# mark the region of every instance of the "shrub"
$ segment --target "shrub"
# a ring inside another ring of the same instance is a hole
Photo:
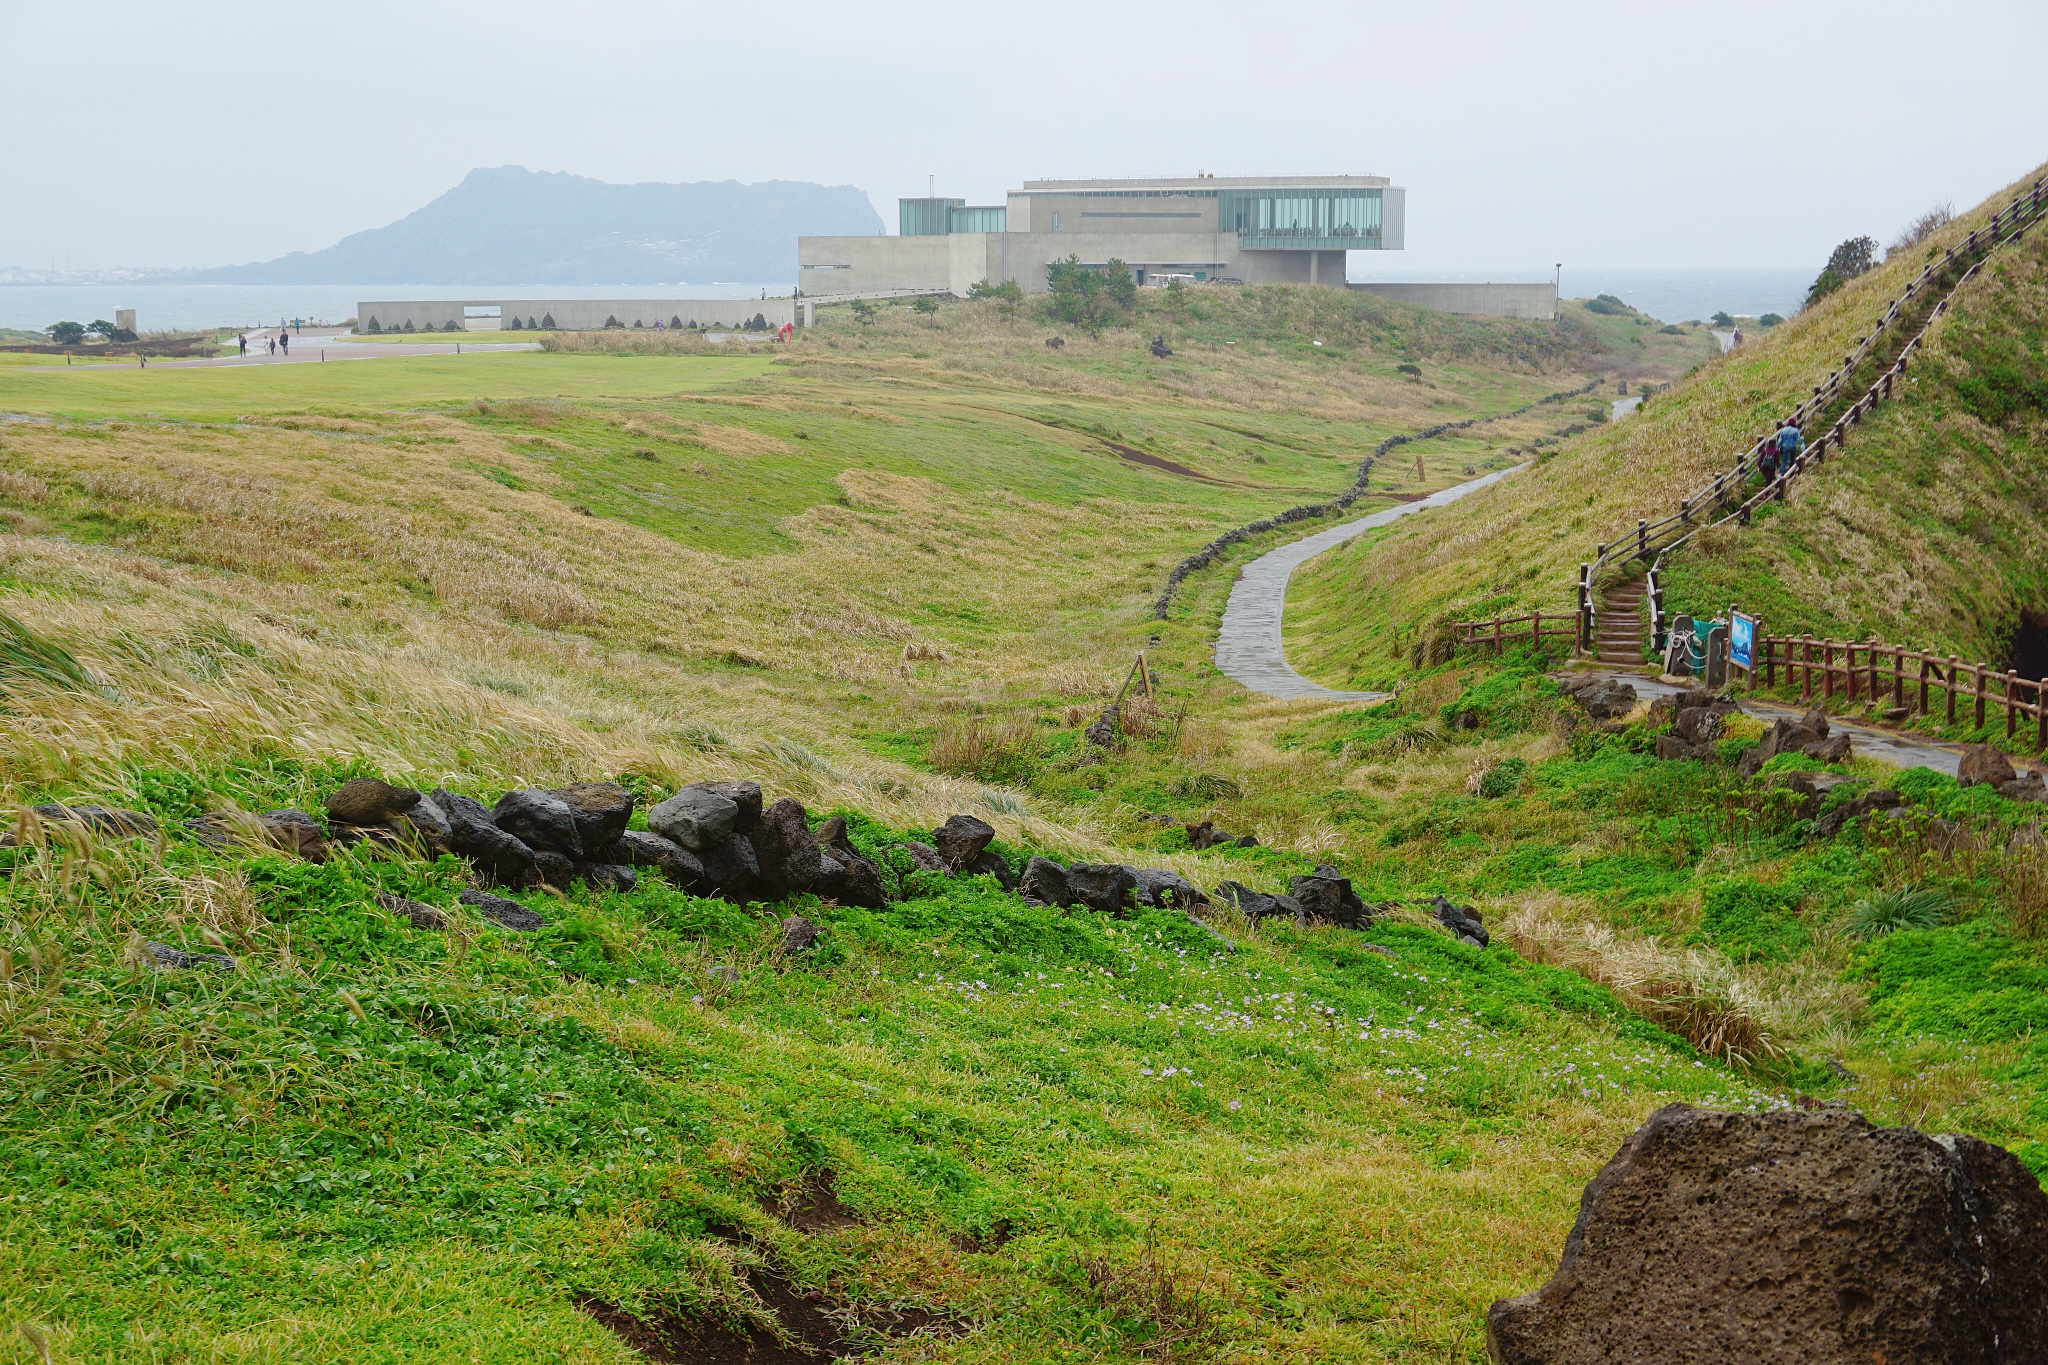
[[[1049,293],[1045,308],[1048,318],[1084,328],[1096,336],[1106,327],[1127,324],[1136,305],[1136,285],[1125,263],[1113,257],[1101,268],[1083,265],[1076,254],[1049,264],[1047,270]]]
[[[1930,929],[1938,927],[1944,922],[1952,906],[1951,895],[1939,888],[1909,885],[1882,892],[1858,902],[1849,916],[1848,929],[1857,937],[1867,942],[1904,929]]]
[[[1600,294],[1585,304],[1588,311],[1597,314],[1619,316],[1632,315],[1637,311],[1617,297],[1609,294]]]
[[[1735,324],[1735,319],[1725,311],[1717,311],[1712,316],[1712,322],[1714,326],[1722,328],[1732,328]]]
[[[1932,208],[1909,223],[1887,249],[1887,260],[1892,254],[1915,247],[1940,228],[1953,220],[1952,204],[1945,203]]]
[[[1773,312],[1767,312],[1758,318],[1758,325],[1764,328],[1775,327],[1784,321],[1782,316]]]

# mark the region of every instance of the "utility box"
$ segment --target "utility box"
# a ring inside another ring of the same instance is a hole
[[[132,308],[115,309],[114,320],[115,328],[139,335],[136,324],[136,310]]]

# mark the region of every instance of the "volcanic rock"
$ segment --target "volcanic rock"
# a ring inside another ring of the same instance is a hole
[[[1196,887],[1173,871],[1160,869],[1140,869],[1135,872],[1136,883],[1133,894],[1138,904],[1151,907],[1187,909],[1209,903],[1207,897]]]
[[[981,854],[996,834],[994,828],[975,817],[955,814],[934,830],[931,842],[948,869],[956,873],[964,872]]]
[[[373,778],[356,778],[345,783],[325,800],[325,810],[331,822],[359,826],[378,825],[397,815],[403,815],[421,799],[422,793],[412,789],[395,786]]]
[[[1125,909],[1127,899],[1136,888],[1137,880],[1134,870],[1125,865],[1076,863],[1066,868],[1066,878],[1072,901],[1100,913],[1119,914]]]
[[[429,797],[445,816],[450,829],[448,842],[451,851],[469,860],[490,882],[516,887],[530,885],[538,876],[533,850],[518,837],[499,828],[492,819],[491,812],[475,799],[436,788]]]
[[[517,932],[532,932],[544,927],[548,923],[541,915],[516,901],[469,888],[458,894],[459,902],[476,908],[482,917],[504,928]]]
[[[1329,865],[1318,865],[1311,875],[1291,877],[1289,894],[1302,906],[1302,923],[1322,922],[1353,928],[1360,927],[1366,916],[1366,908],[1355,892],[1350,881]]]
[[[1053,860],[1042,856],[1033,856],[1027,861],[1019,886],[1020,893],[1027,903],[1053,907],[1064,907],[1073,904],[1073,895],[1064,867]]]
[[[763,815],[763,796],[759,784],[749,780],[710,780],[693,784],[684,790],[699,790],[723,797],[733,802],[737,808],[733,828],[735,833],[751,836]]]
[[[1786,1110],[1762,1114],[1713,1113],[1674,1103],[1652,1115],[1587,1187],[1556,1276],[1538,1290],[1491,1306],[1487,1342],[1496,1365],[1591,1365],[1595,1362],[1654,1361],[1664,1365],[1723,1365],[1727,1362],[1929,1362],[1946,1365],[2048,1360],[2048,1202],[2035,1178],[2011,1153],[1975,1138],[1879,1128],[1847,1109]]]
[[[549,789],[549,794],[559,799],[569,808],[582,848],[588,852],[602,849],[617,840],[625,831],[634,806],[634,795],[618,783],[602,781],[576,783],[561,788]]]
[[[708,789],[709,783],[685,788],[650,809],[647,818],[649,829],[686,849],[700,852],[724,841],[735,832],[740,808],[731,797]]]
[[[2017,775],[2009,759],[2003,752],[1988,744],[1974,744],[1965,746],[1959,763],[1957,776],[1958,786],[1965,787],[1988,785],[1995,789],[2015,780]]]
[[[749,836],[757,857],[766,897],[777,899],[811,890],[821,871],[820,847],[810,829],[803,804],[784,796],[763,812],[757,829]]]
[[[575,861],[583,860],[584,852],[575,817],[567,802],[547,791],[532,787],[507,791],[498,801],[492,811],[493,822],[501,829],[519,838],[537,853],[555,853]]]
[[[660,872],[669,883],[681,890],[695,892],[705,884],[705,868],[697,855],[666,838],[652,832],[627,830],[610,845],[600,851],[600,857],[606,862],[638,868],[652,868]]]

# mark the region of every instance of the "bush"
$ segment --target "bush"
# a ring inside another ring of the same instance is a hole
[[[1048,318],[1080,327],[1097,337],[1105,327],[1127,325],[1136,306],[1137,286],[1124,262],[1114,257],[1100,268],[1083,265],[1076,254],[1047,265],[1049,295],[1044,309]]]
[[[1604,315],[1632,315],[1637,311],[1617,297],[1609,294],[1602,294],[1587,302],[1586,307],[1589,312]]]
[[[1775,327],[1784,321],[1783,317],[1773,312],[1767,312],[1758,318],[1758,325],[1764,328]]]
[[[1722,328],[1732,328],[1735,324],[1735,319],[1725,311],[1717,311],[1712,316],[1712,322],[1714,326]]]

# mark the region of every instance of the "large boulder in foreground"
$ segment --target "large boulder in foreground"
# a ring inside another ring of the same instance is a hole
[[[2048,1201],[2032,1174],[2009,1152],[1977,1139],[1877,1128],[1850,1110],[1788,1111],[1757,1115],[1707,1112],[1676,1103],[1651,1115],[1586,1189],[1557,1274],[1539,1290],[1494,1304],[1488,1315],[1488,1347],[1498,1365],[1574,1365],[1621,1361],[1714,1365],[1730,1362],[1940,1362],[2048,1361]]]

